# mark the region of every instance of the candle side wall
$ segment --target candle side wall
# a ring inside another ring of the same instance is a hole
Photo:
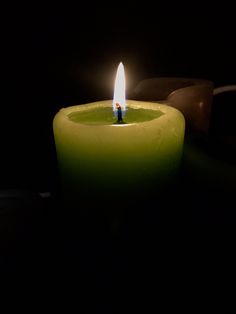
[[[70,110],[83,110],[85,107],[80,107],[64,109],[57,114],[54,120],[54,133],[59,166],[61,173],[63,184],[65,189],[71,191],[73,195],[76,190],[82,192],[83,196],[87,199],[89,194],[95,195],[108,194],[105,198],[114,197],[114,193],[119,190],[124,194],[134,195],[139,191],[147,193],[148,190],[152,190],[169,180],[175,175],[179,167],[181,161],[182,155],[185,122],[182,114],[177,110],[168,106],[146,103],[129,101],[129,105],[139,107],[161,110],[165,114],[157,119],[139,124],[127,125],[123,127],[109,126],[90,126],[74,123],[67,119],[67,115]],[[108,105],[102,102],[97,105]]]

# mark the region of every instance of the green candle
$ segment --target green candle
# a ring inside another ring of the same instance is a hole
[[[59,165],[66,189],[78,190],[82,187],[91,190],[110,189],[114,190],[119,189],[121,193],[138,187],[143,189],[149,181],[161,183],[175,173],[179,166],[181,160],[184,134],[184,119],[182,114],[174,108],[165,105],[134,101],[127,101],[128,108],[124,119],[127,124],[114,124],[116,120],[112,113],[112,101],[103,101],[90,104],[74,106],[61,109],[54,119],[54,133]]]
[[[178,169],[181,161],[184,137],[185,123],[182,113],[175,108],[160,104],[130,100],[124,101],[119,99],[122,109],[122,123],[118,123],[115,108],[116,101],[108,100],[70,107],[61,109],[54,118],[53,126],[58,160],[65,195],[74,202],[79,204],[89,202],[93,200],[99,202],[106,202],[113,199],[113,203],[121,202],[123,204],[141,195],[145,198],[152,189],[156,189],[165,182],[172,178]],[[114,206],[108,202],[107,206]],[[124,111],[124,102],[127,107]]]

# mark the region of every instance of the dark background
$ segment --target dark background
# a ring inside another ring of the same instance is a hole
[[[143,79],[158,76],[173,76],[203,78],[212,80],[216,86],[236,83],[235,44],[235,19],[232,8],[226,2],[222,7],[217,4],[211,5],[197,1],[186,4],[157,1],[155,4],[130,2],[126,3],[113,3],[91,2],[74,5],[65,4],[45,5],[23,4],[5,7],[3,11],[1,44],[2,64],[1,124],[0,131],[1,146],[0,165],[0,188],[29,188],[42,191],[49,191],[53,183],[56,163],[52,129],[53,116],[62,106],[112,98],[114,78],[118,63],[122,61],[125,65],[127,80],[127,94]]]
[[[217,86],[236,83],[235,12],[227,1],[211,4],[199,1],[191,1],[187,3],[167,1],[156,1],[153,5],[147,1],[126,3],[115,1],[110,3],[77,1],[77,5],[61,4],[10,3],[2,7],[1,28],[1,75],[2,81],[0,109],[0,189],[24,189],[36,192],[52,191],[57,180],[57,169],[52,127],[53,117],[61,107],[112,98],[114,78],[118,62],[123,61],[126,70],[128,95],[140,80],[157,76],[171,76],[210,79]],[[121,240],[115,237],[99,237],[82,228],[81,234],[76,219],[73,223],[64,212],[59,212],[50,201],[25,196],[19,201],[13,197],[1,204],[1,242],[1,273],[7,273],[7,280],[11,285],[9,296],[14,292],[9,273],[18,281],[17,294],[22,290],[23,282],[31,289],[41,284],[42,288],[38,296],[32,289],[32,294],[40,299],[36,306],[46,301],[41,293],[48,292],[53,302],[51,286],[57,292],[54,306],[60,306],[60,297],[68,288],[71,299],[79,299],[77,291],[70,287],[82,288],[83,292],[80,296],[79,307],[82,298],[89,308],[92,302],[105,313],[119,312],[117,307],[122,307],[119,296],[114,293],[114,286],[130,296],[132,287],[146,279],[143,287],[158,286],[166,292],[171,280],[175,281],[173,288],[175,295],[182,283],[192,293],[189,282],[199,283],[202,292],[206,277],[213,285],[220,280],[220,270],[224,268],[222,277],[232,277],[233,271],[228,270],[228,261],[233,259],[224,250],[223,255],[227,268],[218,263],[220,255],[219,250],[233,239],[234,231],[224,243],[223,234],[216,238],[213,234],[206,242],[204,230],[179,228],[181,222],[194,223],[188,208],[178,216],[178,204],[172,209],[175,214],[170,223],[177,217],[176,229],[167,225],[164,229],[153,227],[142,230],[138,225],[127,243],[126,236]],[[209,222],[204,216],[203,206],[196,190],[196,203],[194,198],[192,203],[200,217],[198,222]],[[213,208],[210,221],[221,223],[222,210],[215,221]],[[195,233],[196,238],[204,237],[201,244],[195,242],[190,236]],[[199,290],[195,296],[194,306],[200,302]],[[204,292],[211,303],[208,283]],[[99,290],[103,297],[92,298]],[[216,248],[215,258],[207,259]],[[182,239],[177,239],[182,230],[184,234]],[[168,293],[169,302],[176,304]],[[62,287],[64,279],[68,284]],[[159,283],[163,274],[164,282]],[[193,259],[198,265],[191,264]],[[216,303],[215,294],[212,303]],[[182,278],[187,275],[187,282]],[[224,229],[222,233],[229,235]]]

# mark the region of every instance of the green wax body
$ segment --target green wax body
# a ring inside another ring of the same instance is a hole
[[[137,193],[145,194],[151,187],[156,188],[175,174],[179,167],[181,161],[184,137],[185,123],[183,115],[175,108],[164,105],[138,101],[127,100],[127,110],[124,118],[125,124],[114,124],[116,120],[112,110],[112,100],[76,106],[61,109],[54,118],[53,127],[59,167],[65,192],[71,198],[77,199],[79,203],[81,198],[90,199],[95,197],[107,199],[123,199]]]

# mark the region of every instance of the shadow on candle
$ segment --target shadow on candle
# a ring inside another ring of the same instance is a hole
[[[141,81],[134,89],[131,97],[134,99],[145,100],[154,102],[158,102],[162,101],[168,105],[176,108],[184,114],[186,122],[186,133],[200,133],[207,134],[209,129],[213,92],[213,82],[206,80],[187,78],[175,78],[161,77],[159,78],[152,78]]]

